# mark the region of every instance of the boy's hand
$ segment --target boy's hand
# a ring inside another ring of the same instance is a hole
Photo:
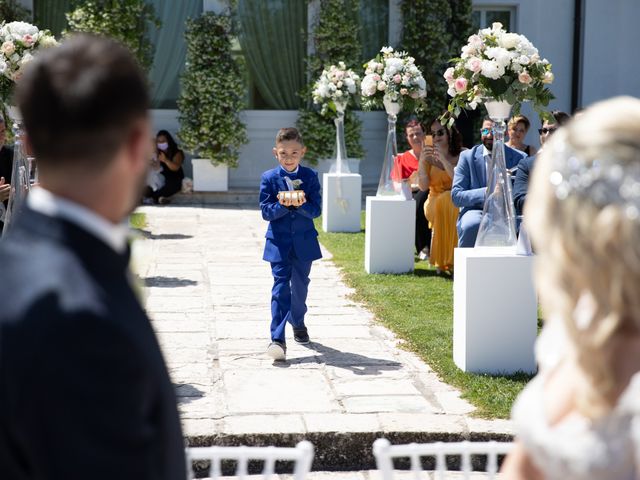
[[[6,183],[5,179],[4,177],[0,177],[0,201],[7,201],[10,195],[11,188],[10,184]]]
[[[280,204],[286,207],[288,207],[292,205],[292,199],[290,195],[286,195],[286,192],[280,191],[277,196]]]

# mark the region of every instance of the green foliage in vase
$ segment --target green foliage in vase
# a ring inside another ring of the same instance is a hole
[[[17,21],[21,21],[30,22],[31,18],[30,11],[22,6],[17,0],[0,0],[0,22],[5,22],[7,23]]]
[[[154,47],[146,34],[151,27],[159,28],[161,24],[160,20],[155,16],[155,11],[152,5],[142,0],[84,0],[74,2],[74,9],[66,15],[69,27],[67,31],[63,32],[65,35],[74,32],[88,32],[103,35],[116,39],[126,46],[134,55],[142,67],[148,71],[152,63],[154,54]]]
[[[199,17],[188,21],[186,32],[187,53],[185,71],[181,79],[181,92],[178,101],[180,128],[178,135],[186,148],[204,158],[210,159],[213,164],[225,164],[230,167],[237,166],[240,147],[247,142],[246,127],[240,120],[239,115],[244,106],[244,90],[243,77],[232,51],[231,20],[229,16],[206,12]]]
[[[357,72],[361,71],[361,57],[362,47],[360,39],[360,27],[358,22],[359,4],[358,0],[320,0],[319,14],[313,36],[315,53],[308,59],[309,83],[302,93],[306,106],[299,111],[297,126],[303,136],[308,151],[304,158],[313,165],[320,159],[333,157],[334,153],[336,131],[334,123],[335,113],[325,116],[320,115],[320,107],[312,104],[312,87],[324,69],[343,61],[347,67]],[[348,156],[352,158],[360,158],[365,154],[360,142],[361,136],[361,121],[352,111],[346,110],[344,124],[345,142]]]
[[[471,18],[472,0],[402,0],[401,7],[403,26],[401,43],[397,50],[406,51],[415,58],[415,63],[421,70],[428,86],[427,106],[419,115],[419,119],[424,122],[440,116],[447,106],[447,83],[442,76],[450,59],[459,55],[461,46],[466,43],[468,36],[472,34],[472,22]],[[398,121],[399,130],[404,130],[404,122]],[[399,144],[405,141],[403,134],[398,136]]]

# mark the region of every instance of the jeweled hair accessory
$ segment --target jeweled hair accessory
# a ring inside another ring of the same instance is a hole
[[[575,153],[563,142],[559,142],[554,145],[554,156],[556,160],[549,178],[550,183],[555,187],[555,195],[560,201],[576,194],[601,208],[610,205],[618,205],[624,208],[624,212],[629,219],[634,220],[640,219],[640,152],[636,163],[625,165],[616,164],[612,161],[603,161],[599,160],[587,161],[581,158]]]

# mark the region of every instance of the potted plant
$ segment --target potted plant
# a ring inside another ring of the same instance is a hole
[[[238,65],[232,55],[231,30],[231,20],[228,15],[207,12],[198,17],[187,22],[186,37],[187,49],[186,68],[182,78],[182,86],[178,104],[180,128],[178,135],[185,147],[199,157],[192,160],[193,169],[194,191],[224,191],[228,189],[228,168],[237,166],[240,147],[247,142],[246,128],[239,118],[239,114],[244,106],[244,90],[242,76]]]

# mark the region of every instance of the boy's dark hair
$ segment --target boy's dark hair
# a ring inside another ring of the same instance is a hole
[[[81,33],[70,38],[57,47],[41,52],[27,68],[16,89],[16,98],[33,151],[42,167],[74,166],[91,171],[99,171],[109,164],[130,133],[135,122],[146,117],[149,106],[149,99],[145,77],[136,61],[126,48],[112,39]]]
[[[285,141],[295,141],[304,146],[304,143],[301,135],[297,129],[293,127],[288,127],[284,128],[281,128],[278,132],[275,140],[276,144]]]
[[[561,126],[565,124],[570,120],[571,116],[568,114],[562,111],[557,110],[553,110],[551,113],[555,121],[556,125]],[[545,124],[544,123],[544,120],[542,120],[541,125]]]

